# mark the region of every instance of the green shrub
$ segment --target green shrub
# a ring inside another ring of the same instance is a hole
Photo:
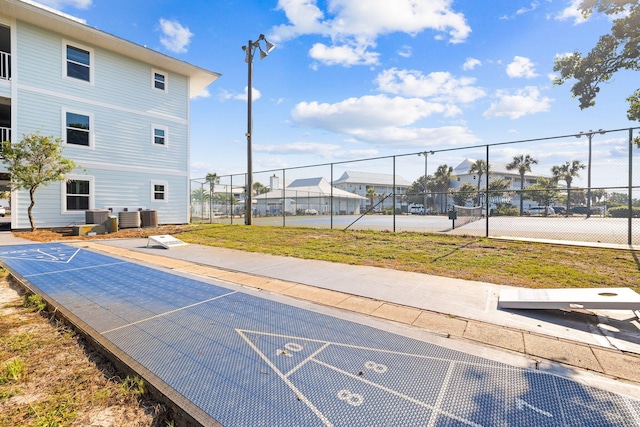
[[[517,208],[513,206],[508,205],[504,205],[493,209],[491,213],[491,216],[518,216],[519,212]]]
[[[608,213],[611,217],[618,218],[629,218],[629,212],[628,207],[619,206],[617,207],[609,208]],[[640,218],[640,207],[633,207],[632,212],[633,218]]]
[[[42,311],[46,309],[46,303],[41,296],[36,294],[30,295],[25,295],[24,304],[23,304],[25,308],[31,308],[33,311],[38,312]]]

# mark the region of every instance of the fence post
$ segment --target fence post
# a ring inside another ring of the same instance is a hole
[[[330,177],[331,181],[330,190],[330,229],[333,230],[333,199],[334,201],[333,192],[333,184],[334,180],[333,171],[334,164],[332,162],[330,165]]]
[[[282,174],[283,178],[282,187],[282,205],[281,203],[283,219],[282,226],[286,228],[286,216],[285,212],[286,196],[286,182],[285,177],[286,169],[283,168]],[[297,196],[296,198],[296,212],[297,210]]]
[[[633,207],[632,199],[633,181],[632,166],[633,168],[633,128],[629,128],[629,139],[628,178],[628,240],[628,245],[632,245],[632,229]]]
[[[393,232],[396,232],[396,156],[393,156],[393,190],[392,188],[393,196],[392,202],[393,222]]]
[[[489,172],[490,172],[489,161],[489,154],[490,148],[488,144],[486,147],[486,191],[485,199],[486,201],[485,230],[485,237],[489,237],[489,211],[490,213],[489,206],[489,181],[490,177]]]

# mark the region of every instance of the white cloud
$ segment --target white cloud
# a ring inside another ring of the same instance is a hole
[[[313,102],[302,102],[296,105],[291,113],[293,118],[298,124],[351,134],[364,129],[381,128],[389,126],[406,126],[431,115],[448,113],[447,107],[441,104],[431,103],[418,98],[406,98],[398,97],[390,98],[384,95],[350,98],[334,104]]]
[[[434,72],[424,76],[420,71],[412,70],[400,70],[393,68],[384,71],[379,74],[376,79],[378,86],[378,90],[394,94],[425,98],[431,97],[435,101],[450,103],[468,103],[473,101],[486,95],[484,90],[473,86],[475,79],[466,77],[460,78],[456,78],[448,72]]]
[[[370,0],[366,2],[347,0],[328,0],[326,10],[319,8],[317,0],[279,0],[278,9],[284,11],[290,23],[273,27],[269,38],[275,41],[286,41],[302,35],[315,34],[331,38],[331,46],[323,45],[315,45],[312,55],[318,61],[328,58],[327,65],[347,65],[361,64],[368,65],[377,62],[377,53],[370,52],[376,45],[375,40],[381,35],[399,32],[415,35],[427,30],[433,30],[439,35],[446,33],[451,44],[465,41],[471,31],[462,13],[455,12],[451,7],[452,0],[434,0],[417,2],[413,0]]]
[[[363,130],[356,135],[359,140],[373,144],[380,145],[385,145],[392,144],[397,147],[451,146],[451,145],[470,144],[476,143],[480,140],[463,126],[444,126],[435,128],[422,128],[412,127],[398,128],[390,127],[378,129],[367,130]]]
[[[412,50],[411,46],[405,45],[397,52],[399,56],[406,58],[408,58],[412,56]]]
[[[523,15],[536,10],[539,6],[539,2],[536,1],[531,3],[529,7],[522,7],[516,11],[513,15],[503,15],[498,18],[501,20],[510,20],[515,18],[520,15]],[[551,0],[546,0],[549,1]]]
[[[233,93],[226,90],[222,90],[217,97],[222,101],[231,100],[235,100],[248,101],[248,88],[246,85],[243,93]],[[261,98],[261,92],[253,86],[252,88],[252,101],[255,101]]]
[[[512,78],[520,78],[518,77],[532,78],[538,76],[535,72],[535,68],[533,62],[528,58],[519,56],[515,56],[513,62],[507,65],[506,71],[508,76]]]
[[[541,96],[537,87],[529,86],[518,90],[513,95],[507,91],[499,90],[496,94],[498,101],[491,104],[490,108],[482,114],[485,118],[506,117],[512,119],[517,119],[526,115],[549,111],[553,99]]]
[[[462,67],[465,71],[474,69],[478,66],[482,65],[481,61],[475,58],[467,58],[465,62]]]
[[[159,22],[160,24],[161,30],[164,36],[159,39],[161,43],[168,51],[175,53],[187,53],[187,48],[194,34],[190,31],[188,27],[183,27],[178,21],[161,18]]]
[[[532,11],[536,10],[539,6],[539,2],[532,2],[529,8],[523,7],[519,9],[516,11],[516,15],[520,15],[525,14]]]
[[[44,4],[43,5],[60,10],[68,6],[78,9],[85,9],[89,8],[92,4],[92,0],[40,0],[36,3]]]
[[[207,88],[206,88],[202,90],[202,91],[195,95],[193,99],[209,98],[211,95]]]
[[[366,52],[366,48],[359,46],[348,46],[346,45],[329,47],[321,43],[315,43],[308,53],[314,59],[326,65],[341,65],[345,66],[358,65],[376,65],[378,62],[379,53]]]
[[[373,149],[361,149],[351,150],[345,149],[341,146],[336,144],[331,144],[308,142],[294,142],[292,143],[273,145],[254,145],[254,151],[268,154],[287,155],[311,155],[328,159],[356,159],[376,156],[379,150]]]
[[[459,114],[460,110],[455,106],[433,103],[417,98],[388,97],[383,95],[352,98],[333,104],[313,102],[303,102],[296,105],[292,112],[292,118],[298,124],[350,135],[357,140],[378,145],[391,144],[398,146],[424,146],[425,142],[436,139],[440,143],[469,143],[477,141],[465,128],[457,126],[431,129],[410,126],[420,120],[438,113],[447,117]],[[446,138],[437,139],[434,135],[442,135],[442,129],[448,129]]]
[[[560,21],[569,20],[573,20],[575,25],[581,24],[589,20],[583,16],[582,12],[579,7],[583,0],[571,0],[571,4],[560,12],[561,13],[556,14],[555,19]]]

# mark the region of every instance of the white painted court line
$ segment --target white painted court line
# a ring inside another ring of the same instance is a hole
[[[299,400],[303,401],[322,422],[326,427],[333,427],[333,424],[325,417],[323,413],[319,411],[307,397],[303,395],[297,387],[275,366],[272,361],[258,349],[244,334],[241,329],[236,329],[236,331],[242,338],[271,368],[296,395]]]
[[[98,268],[114,266],[114,265],[127,264],[126,260],[125,261],[117,262],[111,263],[92,266],[81,267],[70,269],[55,271],[48,272],[44,273],[36,273],[22,276],[26,278],[34,277],[52,275],[61,274],[71,272],[84,270],[91,269],[96,269]]]
[[[124,325],[105,331],[101,332],[101,334],[105,334],[119,330],[142,323],[147,321],[165,316],[171,314],[209,302],[228,296],[238,293],[238,291],[234,291],[195,303],[159,314]]]
[[[419,406],[426,408],[432,411],[432,419],[434,423],[437,418],[437,415],[441,414],[467,425],[475,427],[485,427],[479,424],[443,410],[439,409],[443,397],[441,388],[441,396],[439,396],[435,407],[426,403],[397,391],[368,380],[361,376],[358,376],[340,369],[324,362],[314,359],[312,361],[342,374],[351,378],[367,384],[373,387],[408,401]],[[444,382],[448,383],[449,379],[451,375],[450,372],[454,364],[452,362]],[[430,419],[429,427],[434,425]]]

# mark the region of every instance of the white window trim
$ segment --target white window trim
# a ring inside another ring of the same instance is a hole
[[[94,139],[95,135],[94,124],[94,118],[93,113],[89,113],[85,111],[77,110],[73,109],[63,108],[61,114],[61,133],[63,141],[65,146],[70,147],[74,147],[82,149],[87,149],[94,150],[95,148]],[[69,144],[66,139],[67,139],[67,123],[66,114],[69,113],[77,114],[87,116],[89,117],[89,146],[85,146],[76,144]]]
[[[156,69],[152,69],[151,72],[151,86],[153,90],[158,91],[156,92],[168,93],[169,85],[169,77],[167,72],[162,70]],[[155,73],[163,75],[165,79],[164,84],[164,89],[160,89],[155,87]]]
[[[153,124],[152,126],[151,124],[151,145],[155,147],[162,147],[166,148],[168,146],[169,142],[169,128],[166,126]],[[164,132],[164,144],[156,144],[155,141],[155,131],[156,129],[165,131]]]
[[[164,203],[164,204],[168,203],[168,182],[166,181],[158,181],[154,180],[150,182],[150,199],[151,203]],[[164,198],[163,200],[159,200],[155,199],[155,188],[154,190],[155,185],[163,185],[164,187]]]
[[[67,174],[64,180],[60,181],[61,207],[61,213],[64,215],[77,215],[84,212],[79,210],[67,210],[66,199],[67,194],[66,189],[66,185],[68,180],[74,180],[89,181],[89,209],[95,209],[95,177],[91,176],[83,175],[77,175]]]
[[[67,40],[62,38],[62,77],[67,80],[81,83],[86,84],[93,86],[95,81],[95,72],[95,54],[93,49],[85,45]],[[89,77],[90,81],[86,82],[88,81],[67,76],[67,46],[69,45],[89,52],[90,57],[89,72],[90,70]]]

